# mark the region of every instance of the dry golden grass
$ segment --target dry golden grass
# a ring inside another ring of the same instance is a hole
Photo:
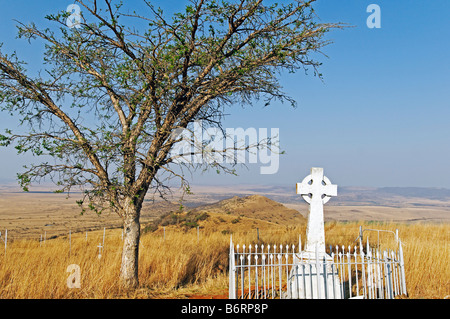
[[[180,298],[219,295],[227,298],[228,280],[228,253],[230,236],[221,232],[201,230],[199,239],[195,229],[188,232],[178,231],[174,228],[167,228],[165,241],[161,232],[143,234],[141,241],[139,270],[140,288],[132,292],[122,290],[117,280],[120,266],[122,243],[120,230],[108,230],[102,259],[98,259],[98,245],[102,240],[102,231],[90,232],[86,242],[84,234],[72,234],[70,254],[68,238],[60,238],[46,241],[41,247],[38,241],[18,240],[8,244],[7,255],[0,249],[0,298]],[[392,230],[398,228],[404,250],[407,288],[410,298],[443,298],[450,295],[449,236],[450,224],[398,224],[388,223],[377,225],[366,223],[340,223],[334,222],[325,224],[327,242],[332,245],[353,245],[361,224],[366,228],[374,228]],[[305,226],[283,227],[266,228],[260,232],[260,240],[265,243],[296,244],[300,235],[304,238]],[[70,264],[78,264],[81,270],[81,288],[68,289],[67,284],[69,273],[65,271]],[[233,242],[243,244],[257,243],[255,228],[233,233]],[[381,234],[380,242],[392,245],[392,234]],[[367,233],[372,243],[376,243],[377,238],[376,232]]]
[[[435,299],[448,297],[450,294],[450,265],[449,254],[450,256],[449,244],[450,224],[446,223],[437,224],[425,223],[416,223],[412,224],[404,223],[380,223],[361,223],[365,229],[381,229],[394,231],[398,229],[404,252],[406,282],[409,298],[416,298]],[[345,242],[349,235],[357,234],[360,223],[351,223],[347,224],[337,223],[328,223],[326,226],[326,239],[331,243],[335,242],[336,244]],[[383,244],[387,247],[396,247],[394,237],[391,233],[380,233],[380,244],[383,249]],[[378,240],[376,232],[365,232],[363,236],[369,235],[371,244],[376,244]]]

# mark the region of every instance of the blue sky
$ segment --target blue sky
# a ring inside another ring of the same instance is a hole
[[[331,182],[344,186],[391,186],[450,187],[450,40],[450,0],[421,1],[413,0],[319,0],[314,7],[322,22],[343,22],[354,26],[343,30],[334,30],[326,36],[334,42],[324,49],[325,57],[319,57],[323,64],[320,70],[324,77],[323,82],[311,74],[306,75],[302,72],[281,75],[280,81],[285,91],[299,103],[295,110],[287,104],[273,104],[265,109],[262,103],[246,108],[232,107],[224,123],[225,127],[280,128],[280,146],[287,153],[281,156],[278,173],[270,175],[260,175],[259,164],[249,164],[247,169],[238,169],[239,177],[219,175],[213,172],[193,175],[192,184],[209,184],[220,185],[241,184],[294,185],[307,175],[312,166],[323,167]],[[38,67],[42,57],[23,40],[15,40],[14,20],[42,22],[46,14],[65,9],[72,1],[0,1],[0,42],[4,42],[4,48],[17,49],[21,57]],[[11,182],[24,164],[34,159],[23,156],[16,156],[14,150],[0,148],[0,182]],[[370,14],[366,11],[367,5],[378,4],[381,10],[381,29],[369,29],[365,21]],[[186,1],[167,1],[153,1],[168,8],[181,9]],[[15,122],[6,114],[0,114],[0,131]]]

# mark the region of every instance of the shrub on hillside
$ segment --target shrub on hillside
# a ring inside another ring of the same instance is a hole
[[[198,213],[191,211],[187,213],[179,212],[175,212],[171,211],[162,215],[144,228],[143,232],[153,232],[157,230],[161,226],[163,227],[171,225],[178,225],[182,226],[187,229],[194,228],[199,226],[198,222],[205,220],[210,216],[205,212]]]

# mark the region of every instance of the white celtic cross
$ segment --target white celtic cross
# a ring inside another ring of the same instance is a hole
[[[300,194],[306,202],[310,204],[309,209],[307,229],[307,238],[305,251],[309,253],[315,253],[316,248],[321,255],[325,253],[325,245],[324,222],[323,205],[329,201],[332,196],[337,196],[337,185],[332,185],[329,179],[323,175],[323,168],[313,168],[311,170],[311,174],[304,178],[301,183],[297,183],[296,190],[297,194]]]

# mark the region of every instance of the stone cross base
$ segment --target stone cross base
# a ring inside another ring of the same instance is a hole
[[[332,267],[332,265],[327,263],[326,268],[322,262],[317,267],[317,263],[309,261],[311,262],[305,262],[294,265],[289,275],[287,297],[289,299],[341,299],[341,285],[336,267]],[[327,273],[325,277],[324,271]]]

